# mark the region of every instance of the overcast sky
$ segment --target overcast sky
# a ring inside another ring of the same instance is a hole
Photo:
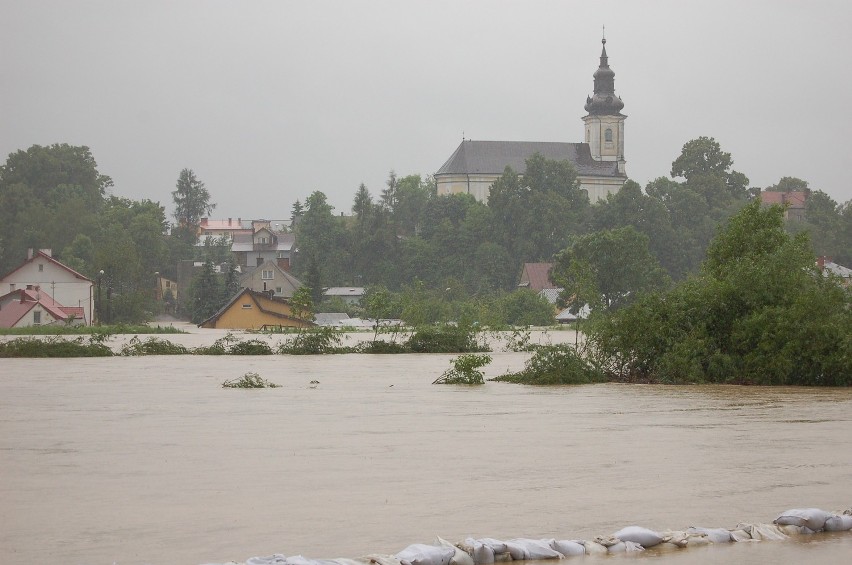
[[[774,184],[781,176],[797,176],[841,202],[852,199],[849,177],[852,83],[848,59],[852,49],[852,1],[832,1],[547,1],[381,0],[367,1],[51,0],[0,0],[0,156],[37,144],[65,143],[90,146],[101,172],[114,178],[116,196],[159,201],[172,214],[172,193],[181,168],[191,168],[206,185],[217,207],[212,217],[288,218],[293,202],[321,189],[338,211],[349,213],[354,194],[361,181],[377,196],[392,168],[399,175],[435,173],[463,139],[582,142],[584,106],[600,56],[601,25],[606,25],[607,49],[626,116],[625,146],[627,174],[641,184],[668,173],[684,142],[699,136],[715,137],[756,187]]]

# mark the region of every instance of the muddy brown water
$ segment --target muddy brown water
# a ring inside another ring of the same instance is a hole
[[[228,561],[275,553],[321,558],[395,552],[412,543],[431,543],[437,535],[453,541],[468,537],[592,538],[634,523],[651,528],[732,527],[738,522],[768,522],[786,508],[814,506],[834,510],[852,507],[852,389],[829,389],[614,385],[536,388],[500,383],[474,387],[431,385],[454,355],[344,355],[336,356],[209,357],[193,356],[92,359],[0,360],[0,563],[189,564]],[[852,532],[642,554],[651,563],[847,562],[852,554]],[[250,371],[281,385],[278,389],[236,390],[221,388],[221,382]],[[495,352],[487,376],[520,368],[529,354]],[[211,342],[214,334],[165,337],[192,345]],[[574,339],[565,332],[554,339]]]

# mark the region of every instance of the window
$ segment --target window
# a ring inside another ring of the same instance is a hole
[[[273,278],[273,271],[271,270],[262,270],[262,280],[272,280]]]
[[[586,142],[589,143],[590,141],[590,130],[587,129],[586,132]]]
[[[10,286],[10,292],[14,291],[16,289],[16,285],[15,283],[11,283]]]
[[[249,303],[245,303],[247,304],[242,304],[242,309],[251,309],[252,307],[253,306]]]
[[[608,142],[612,142],[613,140],[613,136],[612,129],[608,128],[605,131],[605,141]]]
[[[44,270],[44,266],[43,264],[39,264],[38,267],[39,272],[43,272]]]
[[[281,294],[282,292],[282,287],[276,287],[276,291],[275,289],[276,294]]]
[[[40,324],[41,322],[41,312],[36,310],[33,314],[33,320],[34,324]]]

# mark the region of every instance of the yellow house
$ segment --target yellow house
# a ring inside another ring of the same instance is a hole
[[[260,329],[264,327],[285,327],[302,328],[314,326],[313,322],[294,316],[289,302],[281,298],[271,296],[267,293],[259,292],[244,288],[238,293],[221,309],[215,314],[203,322],[198,326],[206,328],[241,329]]]

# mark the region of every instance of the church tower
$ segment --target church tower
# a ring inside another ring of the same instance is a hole
[[[614,71],[608,66],[608,58],[605,47],[606,39],[602,38],[603,45],[599,67],[594,74],[594,96],[588,97],[584,108],[588,113],[583,119],[585,126],[585,142],[589,144],[591,155],[596,161],[614,161],[618,163],[618,172],[625,176],[624,140],[624,123],[626,116],[620,113],[624,106],[622,100],[614,94]]]

